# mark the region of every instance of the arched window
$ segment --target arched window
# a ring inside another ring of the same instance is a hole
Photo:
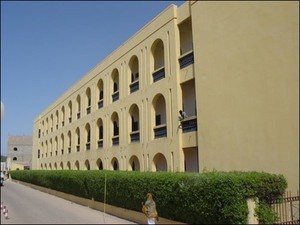
[[[91,89],[89,88],[87,88],[86,93],[86,110],[87,114],[91,113]]]
[[[134,56],[130,59],[129,64],[129,70],[130,76],[129,76],[131,80],[130,81],[130,86],[129,84],[130,89],[130,93],[132,93],[138,90],[139,90],[139,62],[137,56]]]
[[[158,39],[153,44],[151,48],[152,58],[151,62],[153,70],[152,76],[153,74],[153,82],[155,82],[165,77],[165,71],[164,52],[164,45],[162,40]]]
[[[167,135],[167,126],[166,122],[167,120],[166,115],[167,117],[166,110],[166,104],[164,96],[160,94],[159,94],[155,96],[152,103],[153,104],[154,114],[153,112],[155,124],[154,125],[154,137],[157,138],[166,137]]]
[[[119,98],[119,73],[117,69],[114,69],[111,76],[112,81],[113,85],[112,94],[112,102],[114,102],[118,100]]]

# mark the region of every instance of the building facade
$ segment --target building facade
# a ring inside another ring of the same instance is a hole
[[[32,165],[34,169],[116,170],[200,172],[213,169],[225,171],[237,170],[250,171],[262,171],[284,175],[288,180],[290,190],[295,191],[299,188],[299,146],[298,142],[299,128],[299,100],[298,95],[299,85],[299,43],[298,15],[299,6],[297,2],[225,2],[189,1],[178,7],[172,4],[90,71],[35,119],[34,124]],[[178,121],[179,110],[184,110],[188,116],[184,120]]]
[[[29,169],[31,168],[32,156],[32,152],[33,140],[32,136],[9,136],[8,139],[8,150],[6,162],[7,168],[7,170],[20,170]]]

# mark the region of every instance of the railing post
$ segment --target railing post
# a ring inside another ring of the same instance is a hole
[[[249,213],[248,214],[247,224],[259,224],[257,217],[255,216],[255,212],[256,204],[258,203],[258,199],[256,198],[251,198],[247,199],[247,204]]]

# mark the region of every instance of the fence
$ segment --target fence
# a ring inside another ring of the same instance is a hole
[[[278,216],[278,220],[274,223],[277,224],[300,224],[299,215],[299,193],[297,190],[297,195],[292,197],[291,192],[286,192],[283,197],[282,199],[276,200],[271,202],[271,205],[273,209],[277,214]]]

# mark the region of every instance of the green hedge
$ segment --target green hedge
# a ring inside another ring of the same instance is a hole
[[[11,171],[12,178],[18,180],[34,184],[81,197],[104,202],[105,182],[106,184],[106,203],[115,206],[137,211],[141,211],[141,202],[145,200],[146,192],[152,192],[156,201],[159,214],[162,217],[191,224],[243,224],[247,223],[247,219],[248,211],[246,199],[250,197],[257,197],[260,203],[259,207],[256,211],[260,223],[274,223],[276,216],[268,203],[271,200],[280,198],[284,192],[287,186],[286,179],[281,175],[277,175],[261,172],[241,172],[237,171],[229,172],[204,172],[200,174],[196,173],[144,172],[110,171],[80,171],[68,170],[52,171],[32,170],[22,171]]]

